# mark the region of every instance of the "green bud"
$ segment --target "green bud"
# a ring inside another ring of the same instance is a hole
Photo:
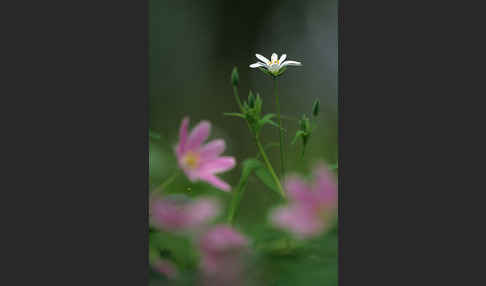
[[[320,102],[317,98],[314,102],[313,106],[312,111],[313,116],[316,117],[319,113]]]
[[[262,106],[262,100],[258,92],[256,95],[255,103],[255,107],[258,114],[262,113],[261,112]]]
[[[239,82],[239,77],[236,65],[233,69],[231,76],[231,81],[233,86],[238,86]]]
[[[250,90],[248,98],[248,104],[250,108],[254,108],[255,106],[255,98],[252,92]]]

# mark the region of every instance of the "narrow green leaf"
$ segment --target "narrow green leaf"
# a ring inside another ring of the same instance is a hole
[[[236,214],[237,208],[244,192],[245,191],[249,176],[255,170],[262,167],[264,165],[260,161],[254,158],[250,158],[243,161],[242,166],[242,173],[239,182],[234,191],[233,197],[231,201],[229,213],[227,219],[229,223],[232,223],[234,218]]]
[[[319,99],[316,99],[313,104],[312,111],[313,116],[316,117],[318,116],[319,112],[320,103]]]
[[[241,178],[245,183],[251,172],[259,168],[264,167],[263,163],[257,159],[253,158],[249,158],[251,159],[246,159],[243,163],[242,177]]]
[[[295,136],[292,141],[291,144],[295,144],[298,138],[303,137],[305,134],[305,132],[301,130],[298,130],[295,135]]]
[[[269,188],[276,192],[280,195],[278,188],[275,184],[275,183],[270,173],[266,167],[262,165],[262,167],[257,169],[256,168],[255,174],[260,180],[261,182]]]
[[[244,119],[246,118],[244,114],[240,113],[224,113],[224,115],[229,116],[231,116],[240,117]]]
[[[268,120],[264,123],[267,123],[275,127],[279,128],[283,131],[286,132],[286,128],[285,130],[284,128],[279,126],[278,124],[271,120]]]
[[[270,173],[262,162],[256,159],[250,158],[252,159],[248,159],[242,164],[244,164],[244,168],[242,178],[246,175],[245,179],[247,179],[251,172],[255,172],[255,175],[259,178],[261,182],[269,188],[277,192],[278,193],[279,191],[273,180],[273,179]]]
[[[263,121],[268,120],[269,120],[274,117],[276,116],[276,114],[270,113],[268,114],[266,114],[262,119]]]
[[[263,117],[265,118],[260,119],[259,124],[260,129],[262,127],[266,124],[269,124],[281,129],[286,132],[287,131],[269,118],[271,118],[275,116],[275,114],[268,114]]]

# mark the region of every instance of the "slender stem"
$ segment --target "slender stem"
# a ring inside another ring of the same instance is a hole
[[[238,106],[241,112],[242,110],[243,112],[243,107],[239,97],[237,87],[235,86],[233,86],[233,90],[235,98],[237,102]]]
[[[241,199],[244,188],[245,183],[241,180],[240,181],[236,188],[233,192],[233,194],[228,212],[227,222],[230,224],[233,224],[233,220],[234,218]],[[234,95],[240,111],[243,112],[243,106],[239,98],[237,86],[233,85],[233,89]],[[247,121],[246,122],[251,133],[251,127]]]
[[[235,190],[231,201],[227,219],[228,224],[233,224],[233,220],[235,216],[235,214],[240,202],[244,188],[245,188],[246,182],[243,182],[243,180],[240,180],[239,184]]]
[[[163,188],[164,189],[174,181],[180,173],[180,170],[177,169],[172,175],[168,178],[160,185],[155,189],[151,192],[154,194],[157,193],[162,192]]]
[[[264,150],[264,149],[259,140],[258,135],[255,135],[255,141],[258,149],[267,167],[267,168],[271,174],[279,191],[283,198],[286,198],[286,196],[279,179],[275,173],[275,172]]]
[[[276,103],[278,120],[279,121],[279,125],[280,149],[280,159],[281,165],[280,176],[283,177],[281,176],[285,173],[285,169],[284,148],[284,142],[281,115],[279,100],[279,98],[277,90],[277,80],[275,76],[273,80],[274,84],[274,91]]]
[[[232,224],[238,207],[241,200],[244,189],[246,185],[247,180],[244,178],[242,178],[234,191],[228,212],[227,223]],[[258,135],[254,133],[254,137],[255,141],[260,153],[263,158],[267,168],[271,174],[279,191],[283,198],[285,198],[285,194],[281,185],[280,181],[275,172],[259,140]],[[239,98],[238,93],[237,87],[233,86],[234,95],[240,110],[243,112],[243,107]],[[251,126],[247,120],[246,122],[250,132],[253,133]]]

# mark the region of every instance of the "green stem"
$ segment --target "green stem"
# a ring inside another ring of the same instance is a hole
[[[285,172],[284,148],[284,142],[281,115],[280,107],[279,98],[277,90],[277,80],[274,76],[274,91],[276,103],[278,120],[279,122],[279,127],[280,151],[280,158],[281,166],[280,175],[282,178],[282,176]]]
[[[242,178],[239,183],[235,190],[231,201],[227,219],[228,224],[233,224],[233,221],[243,193],[243,191],[246,185],[246,182],[243,182],[243,178]]]
[[[243,192],[246,186],[247,178],[241,178],[241,179],[233,194],[228,212],[227,222],[232,225],[236,212],[242,197]],[[252,128],[248,121],[246,121],[250,132],[254,134],[255,141],[260,153],[263,158],[267,168],[271,174],[283,198],[285,198],[285,194],[281,185],[280,181],[275,172],[259,140],[258,135],[254,133]],[[237,87],[233,85],[233,90],[235,98],[241,112],[243,112],[243,107],[239,98],[238,93]]]
[[[230,224],[233,224],[233,221],[242,196],[243,191],[246,184],[247,183],[243,182],[243,178],[242,178],[234,191],[228,212],[227,222]],[[233,85],[233,90],[236,101],[241,112],[243,112],[243,106],[241,102],[238,94],[238,90],[236,85]],[[247,121],[246,122],[251,133],[251,127]]]
[[[267,168],[271,174],[279,191],[283,198],[286,198],[286,196],[279,179],[275,173],[275,172],[265,152],[263,147],[260,142],[257,134],[255,134],[255,141],[258,149],[267,167]]]
[[[177,177],[180,173],[180,170],[177,169],[172,175],[168,178],[160,185],[155,189],[152,192],[152,194],[158,193],[160,192],[173,182]]]
[[[239,97],[237,87],[235,86],[233,86],[233,90],[236,101],[241,112],[243,112],[243,107]]]

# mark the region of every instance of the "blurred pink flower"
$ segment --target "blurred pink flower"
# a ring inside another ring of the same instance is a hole
[[[337,185],[333,176],[325,165],[321,164],[314,169],[314,182],[310,185],[299,176],[293,175],[286,178],[285,183],[285,188],[289,197],[289,204],[278,208],[274,209],[270,215],[270,220],[274,226],[287,230],[299,238],[304,239],[319,235],[329,226],[330,220],[337,209],[338,197],[338,190]]]
[[[201,144],[209,137],[211,125],[208,121],[203,121],[196,125],[188,135],[189,118],[185,117],[182,122],[179,133],[179,141],[175,151],[178,159],[179,166],[185,173],[190,180],[194,182],[200,180],[205,181],[214,186],[224,191],[230,191],[231,187],[225,182],[218,178],[215,174],[223,172],[233,168],[235,165],[235,161],[234,157],[220,156],[223,152],[225,148],[225,142],[221,139],[214,140],[204,145]]]
[[[220,205],[216,200],[208,198],[201,198],[193,201],[181,200],[169,197],[163,198],[151,198],[150,203],[150,220],[152,225],[163,230],[170,231],[186,231],[197,230],[207,224],[219,214],[220,210]]]
[[[156,271],[168,277],[166,278],[172,279],[176,278],[178,274],[178,271],[175,265],[170,261],[166,259],[159,259],[152,263],[152,268]]]
[[[204,235],[200,238],[199,245],[201,256],[201,269],[204,275],[203,284],[208,285],[233,285],[231,286],[241,285],[243,278],[243,274],[244,266],[243,261],[245,252],[248,250],[248,240],[241,234],[229,226],[223,225],[217,225],[212,228]]]

